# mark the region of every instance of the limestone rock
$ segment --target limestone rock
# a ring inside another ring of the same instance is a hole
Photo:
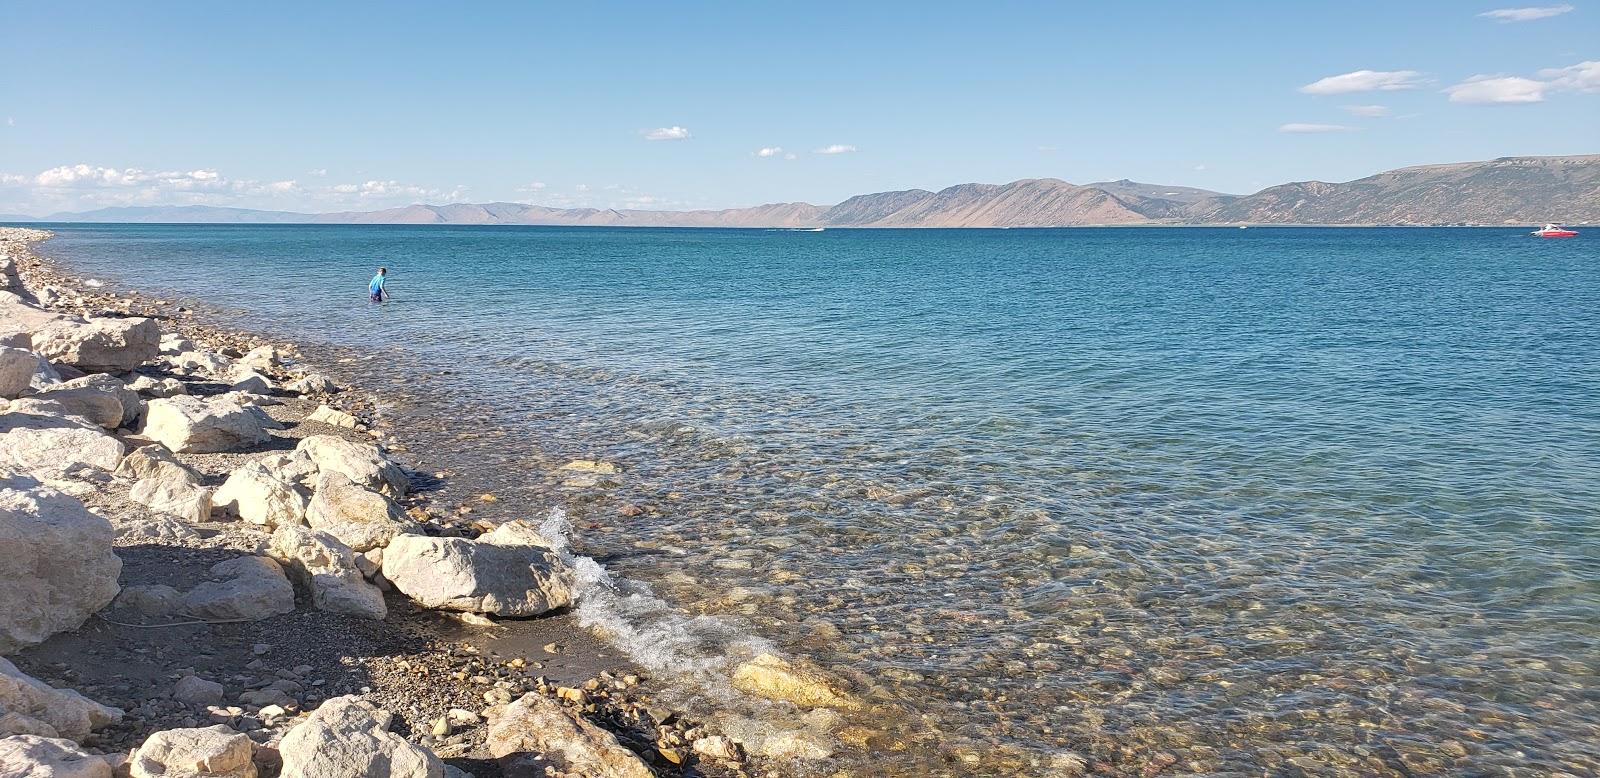
[[[635,753],[620,745],[612,734],[590,723],[554,700],[539,694],[528,694],[501,709],[489,724],[486,745],[492,756],[503,759],[521,754],[537,754],[567,773],[597,778],[653,778],[653,773]]]
[[[504,545],[461,538],[440,538],[401,534],[393,538],[384,551],[382,572],[385,578],[408,597],[427,608],[463,611],[513,617],[533,616],[575,603],[577,583],[574,574],[556,553],[546,548],[528,545]]]
[[[336,383],[332,379],[325,375],[317,373],[310,373],[289,384],[286,388],[301,395],[323,395],[336,393],[339,389]]]
[[[284,762],[280,778],[444,778],[444,763],[428,749],[409,743],[397,734],[388,731],[392,719],[391,714],[353,696],[328,699],[302,723],[285,735],[278,748]]]
[[[693,745],[693,750],[702,756],[732,762],[738,762],[742,758],[738,745],[728,737],[720,735],[716,735],[697,739]]]
[[[159,517],[121,522],[115,525],[117,538],[127,544],[148,543],[163,545],[183,545],[198,538],[198,534],[188,526],[173,519]]]
[[[612,475],[621,473],[621,467],[613,463],[595,460],[573,460],[562,466],[562,470],[603,475]]]
[[[297,580],[311,592],[313,603],[318,609],[378,620],[386,618],[387,610],[381,591],[366,580],[357,566],[352,551],[331,534],[295,525],[281,525],[274,531],[270,544],[270,553],[285,564],[294,574]]]
[[[259,459],[235,469],[213,496],[213,510],[220,514],[271,528],[284,524],[299,525],[306,521],[307,499],[294,483],[275,476],[275,470]]]
[[[256,778],[258,773],[253,760],[254,747],[249,737],[221,724],[205,728],[165,730],[151,735],[133,754],[129,764],[131,778]]]
[[[74,477],[84,471],[112,472],[121,461],[125,448],[121,442],[105,434],[100,428],[69,415],[65,407],[53,401],[29,398],[11,402],[5,413],[0,415],[0,468],[32,474],[43,479],[60,480]]]
[[[141,375],[133,379],[128,385],[130,389],[143,396],[158,398],[188,394],[188,389],[182,382],[171,378],[156,378]]]
[[[265,395],[272,391],[273,385],[270,379],[258,372],[239,366],[229,375],[233,379],[230,388],[234,391]]]
[[[0,655],[41,642],[56,632],[76,629],[92,614],[109,604],[118,593],[121,562],[112,549],[113,527],[105,518],[89,513],[78,500],[41,485],[30,477],[0,475],[0,578]]]
[[[156,584],[125,586],[112,605],[113,608],[133,610],[146,615],[162,616],[177,612],[181,606],[183,594],[171,586]]]
[[[32,735],[20,735],[0,739],[0,778],[113,778],[114,768],[107,758],[85,752],[72,740]]]
[[[322,423],[341,428],[354,429],[362,423],[358,418],[350,414],[326,405],[321,405],[307,417],[308,420]]]
[[[178,453],[211,453],[244,450],[267,442],[270,437],[266,431],[277,425],[259,409],[216,400],[207,401],[186,395],[149,400],[143,434]]]
[[[159,340],[159,353],[163,355],[175,355],[194,350],[196,346],[190,339],[178,333],[164,333]]]
[[[137,449],[126,457],[118,467],[117,474],[138,478],[130,491],[130,499],[164,513],[192,522],[210,521],[212,509],[212,490],[201,485],[201,479],[197,474],[177,461],[165,446],[153,444]]]
[[[236,364],[245,368],[264,373],[278,370],[281,366],[281,359],[277,349],[270,345],[263,345],[253,349],[237,359]]]
[[[198,350],[188,350],[166,358],[166,362],[178,370],[188,374],[214,377],[223,375],[228,371],[230,364],[226,358],[214,353]]]
[[[47,361],[29,350],[9,347],[0,347],[0,398],[14,399],[27,394],[41,383],[51,383],[59,378],[55,376]]]
[[[158,356],[160,335],[158,324],[149,318],[132,317],[128,318],[94,318],[82,323],[67,321],[58,322],[32,334],[33,349],[50,360],[69,364],[89,372],[120,372],[129,371]]]
[[[94,374],[42,387],[37,392],[38,398],[54,400],[63,404],[72,412],[90,419],[100,426],[110,429],[133,426],[143,413],[144,401],[138,394],[114,376],[103,374]],[[113,410],[107,398],[113,399],[120,412]]]
[[[363,487],[397,498],[407,493],[409,482],[403,470],[373,445],[354,443],[332,435],[314,435],[304,439],[296,446],[296,453],[305,453],[321,472],[338,472]]]
[[[386,546],[395,535],[411,532],[421,532],[421,526],[413,520],[391,499],[357,484],[340,472],[328,469],[319,475],[314,494],[305,513],[306,523],[310,526],[330,533],[355,551],[365,551]]]
[[[846,709],[860,709],[864,706],[861,700],[849,691],[841,679],[832,676],[819,669],[791,661],[772,654],[762,654],[736,667],[732,679],[734,687],[744,692],[769,699],[787,701],[803,707],[828,707]]]
[[[56,689],[23,673],[7,660],[0,658],[0,710],[44,727],[30,726],[31,732],[10,732],[0,729],[0,736],[15,734],[41,734],[41,728],[46,736],[82,740],[94,730],[120,721],[123,714],[121,710],[95,702],[70,689]]]
[[[219,620],[258,620],[292,612],[294,608],[294,591],[278,562],[265,557],[243,556],[217,563],[208,570],[215,580],[201,583],[184,595],[182,605],[186,614],[197,618]]]

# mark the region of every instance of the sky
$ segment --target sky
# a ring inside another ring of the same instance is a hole
[[[858,193],[1051,176],[1078,183],[1125,178],[1243,193],[1291,180],[1345,181],[1401,166],[1510,156],[1600,153],[1600,0],[1524,5],[1448,0],[1309,2],[942,2],[403,3],[32,2],[0,0],[0,212],[36,215],[109,206],[203,204],[304,211],[369,210],[413,203],[516,201],[563,207],[718,208],[793,201],[830,204]]]

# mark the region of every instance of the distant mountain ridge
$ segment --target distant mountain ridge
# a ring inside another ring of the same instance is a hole
[[[1529,224],[1553,221],[1571,224],[1600,223],[1600,156],[1508,157],[1487,161],[1406,167],[1343,183],[1311,181],[1282,184],[1248,195],[1231,195],[1200,189],[1120,180],[1077,185],[1053,178],[1025,179],[1005,184],[961,184],[934,192],[918,189],[859,195],[829,207],[797,202],[718,210],[664,211],[581,208],[563,209],[518,203],[415,205],[375,211],[316,214],[203,206],[106,208],[88,212],[52,214],[40,221],[167,223],[434,224],[738,227],[1043,227],[1145,224],[1303,224],[1354,225]]]

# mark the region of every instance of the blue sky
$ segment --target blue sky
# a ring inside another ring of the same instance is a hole
[[[1407,2],[829,3],[113,3],[0,1],[0,212],[42,213],[107,205],[200,203],[305,210],[370,209],[414,202],[517,200],[564,206],[699,208],[798,200],[827,204],[861,192],[1050,176],[1076,182],[1121,178],[1243,192],[1290,180],[1346,180],[1404,165],[1517,155],[1600,153],[1600,3]]]

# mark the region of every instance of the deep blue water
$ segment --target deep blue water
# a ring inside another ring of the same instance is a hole
[[[864,673],[955,740],[1006,748],[1068,747],[1130,770],[1162,751],[1181,755],[1194,771],[1328,769],[1600,772],[1600,240],[1533,240],[1521,229],[1122,228],[1051,230],[711,230],[362,226],[61,226],[43,251],[87,275],[194,296],[233,310],[235,323],[309,340],[392,352],[406,370],[453,370],[444,387],[454,400],[489,410],[495,428],[558,456],[596,455],[625,463],[625,482],[604,496],[527,489],[597,518],[630,500],[662,509],[584,538],[616,571],[650,582],[685,609],[726,614],[791,650]],[[376,264],[390,267],[393,305],[368,306],[364,286]],[[696,583],[675,585],[664,572],[688,567]]]

